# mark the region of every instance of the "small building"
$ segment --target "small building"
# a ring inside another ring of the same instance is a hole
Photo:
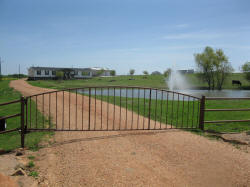
[[[57,75],[56,77],[57,72],[63,72],[64,76],[64,79],[78,79],[91,78],[97,76],[111,76],[111,71],[114,71],[106,68],[65,68],[47,67],[30,67],[28,70],[28,80],[36,80],[53,79],[57,79]]]

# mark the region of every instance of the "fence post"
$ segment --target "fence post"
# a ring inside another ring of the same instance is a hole
[[[201,100],[200,101],[200,113],[199,124],[199,128],[202,130],[204,130],[204,120],[205,106],[205,96],[202,96]]]
[[[25,140],[24,141],[25,137],[25,110],[24,112],[25,108],[25,103],[26,101],[23,95],[21,98],[21,147],[24,148],[24,144]]]

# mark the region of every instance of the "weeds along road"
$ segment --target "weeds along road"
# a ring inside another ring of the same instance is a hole
[[[108,132],[56,132],[54,137],[55,143],[48,147],[40,149],[37,154],[38,155],[36,163],[39,167],[40,183],[41,186],[250,186],[250,154],[239,150],[227,143],[212,140],[187,132],[179,130],[167,130],[162,132],[142,131],[120,132],[122,131]],[[31,86],[23,80],[16,80],[11,82],[11,86],[22,93],[25,96],[50,91],[50,89],[40,88]],[[98,112],[99,104],[97,104],[97,120],[102,115]],[[58,108],[62,104],[61,97],[58,97]],[[113,121],[112,116],[105,116],[109,120]],[[72,100],[72,107],[77,103]],[[60,114],[57,118],[63,118]],[[66,112],[65,121],[68,115]],[[128,115],[132,115],[130,111]],[[75,124],[73,120],[72,125]]]

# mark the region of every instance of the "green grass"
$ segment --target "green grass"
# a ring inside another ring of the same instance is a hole
[[[223,111],[219,112],[206,112],[205,119],[206,121],[219,120],[237,120],[250,119],[250,111]],[[210,101],[206,101],[206,108],[209,109],[229,109],[246,108],[250,108],[250,101],[248,100],[219,100],[213,101],[215,100],[208,100]],[[240,132],[250,130],[250,122],[236,122],[234,123],[230,123],[210,124],[205,124],[205,128],[206,130],[210,130],[218,132]]]
[[[35,158],[35,156],[31,155],[29,156],[28,157],[29,160],[34,160]]]
[[[162,75],[150,75],[148,76],[137,75],[133,76],[127,76],[105,77],[95,77],[91,79],[75,80],[64,80],[60,81],[54,80],[28,81],[31,85],[41,87],[56,89],[72,88],[76,87],[93,86],[106,86],[108,85],[133,86],[151,87],[158,88],[167,88],[167,83],[166,85],[165,77]],[[240,80],[242,83],[242,89],[250,89],[250,82],[247,81],[242,73],[232,73],[227,79],[224,84],[223,89],[239,89],[239,87],[235,85],[236,86],[232,86],[232,80]],[[198,74],[186,74],[188,75],[183,75],[187,77],[186,78],[191,84],[194,89],[198,89],[200,88],[205,89],[208,87],[206,83],[201,80],[197,75]],[[132,78],[136,80],[128,80]]]
[[[33,161],[29,161],[29,163],[27,165],[28,168],[33,168],[35,165]]]
[[[20,133],[17,131],[13,132],[4,134],[0,134],[0,149],[2,149],[8,151],[15,149],[21,146],[20,143]],[[15,100],[20,99],[21,95],[20,93],[15,91],[11,88],[9,86],[9,80],[2,80],[4,81],[0,81],[0,103],[10,102],[11,101]],[[45,135],[48,136],[54,134],[51,132],[35,132],[33,133],[29,133],[25,135],[25,146],[32,150],[36,150],[39,148],[38,145],[39,143]],[[0,116],[6,116],[14,114],[20,113],[20,103],[15,103],[17,104],[13,104],[0,107]],[[12,130],[10,129],[20,128],[20,117],[15,117],[17,118],[13,118],[7,119],[7,129],[5,130]],[[32,110],[35,110],[36,107],[34,102],[32,102]],[[42,117],[42,115],[39,111],[38,115]],[[41,121],[39,121],[38,125],[41,125]]]
[[[171,124],[177,128],[185,128],[198,127],[198,123],[199,123],[197,115],[199,114],[197,101],[192,102],[184,101],[184,106],[182,102],[168,100],[168,103],[165,101],[156,100],[152,99],[151,102],[151,110],[150,115],[151,119],[167,124]],[[148,117],[149,111],[149,100],[145,98],[145,113],[144,110],[144,99],[140,98],[140,99],[136,98],[132,99],[128,97],[127,102],[125,97],[119,98],[121,97],[106,96],[102,96],[102,100],[126,108],[134,112],[143,116]],[[204,126],[205,130],[217,132],[239,132],[246,131],[250,130],[250,122],[244,122],[242,123],[232,123],[210,124],[205,124]],[[223,120],[234,119],[232,120],[243,119],[249,119],[249,111],[239,112],[206,112],[205,119],[206,121]],[[227,101],[206,101],[206,108],[211,109],[228,108],[246,108],[250,106],[250,101],[235,100],[233,101],[225,100]],[[132,116],[136,122],[137,119],[137,115]],[[97,95],[96,99],[101,99],[101,97]],[[150,127],[155,126],[152,123]],[[194,114],[192,112],[194,107]],[[133,102],[133,108],[131,107]],[[179,104],[179,109],[177,108]]]
[[[38,173],[37,171],[31,171],[29,174],[29,176],[31,176],[35,178],[37,178],[39,174]]]
[[[151,87],[153,86],[159,88],[165,88],[166,86],[165,82],[164,77],[160,75],[150,76],[145,76],[138,75],[134,76],[126,76],[106,77],[95,77],[90,79],[72,80],[62,80],[60,81],[56,80],[52,80],[32,81],[28,81],[30,84],[35,86],[42,87],[58,89],[77,87],[92,86],[105,86],[110,85],[131,86],[138,86]],[[131,78],[136,80],[128,80],[131,79]]]
[[[163,101],[152,99],[151,102],[150,118],[154,120],[158,121],[162,123],[162,128],[165,124],[169,124],[177,128],[196,128],[198,123],[198,102],[196,101],[192,102],[184,101],[184,108],[182,101],[174,101],[168,100],[170,101],[163,100]],[[147,117],[149,116],[149,99],[145,99],[145,105],[144,103],[144,99],[140,98],[128,98],[122,97],[118,97],[110,96],[108,97],[103,95],[102,100],[120,106],[141,115]],[[133,121],[137,121],[139,115],[133,115]],[[101,99],[101,96],[97,96],[96,99]],[[154,127],[155,123],[151,124],[151,128]],[[149,124],[145,124],[145,128],[147,128]],[[194,107],[194,113],[192,110]]]

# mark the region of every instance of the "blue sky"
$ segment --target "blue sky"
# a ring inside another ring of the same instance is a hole
[[[206,45],[215,48],[222,48],[228,57],[234,68],[237,72],[242,64],[250,60],[250,0],[195,0],[191,1],[181,0],[73,0],[0,0],[0,55],[4,62],[2,66],[3,74],[18,73],[18,64],[21,64],[21,72],[27,73],[27,68],[31,66],[82,67],[107,67],[116,70],[118,74],[127,74],[130,68],[136,69],[136,74],[141,74],[144,69],[150,72],[157,70],[161,72],[174,66],[178,69],[196,68],[193,54],[201,52]]]

